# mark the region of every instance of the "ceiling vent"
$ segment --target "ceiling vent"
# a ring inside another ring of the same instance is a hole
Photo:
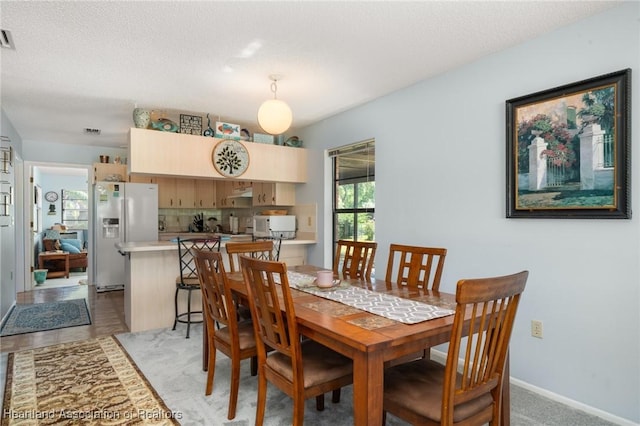
[[[13,39],[10,31],[8,30],[0,29],[0,47],[4,48],[13,49],[15,50],[15,47],[13,43]]]
[[[100,129],[90,128],[84,128],[83,131],[84,134],[93,135],[99,135],[101,134],[101,130]]]

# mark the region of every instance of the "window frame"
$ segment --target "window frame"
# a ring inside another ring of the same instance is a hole
[[[81,190],[61,189],[61,223],[69,229],[89,230],[89,205],[88,190]],[[85,208],[79,208],[75,209],[65,208],[65,203],[68,201],[85,201]],[[81,217],[83,212],[87,219],[65,219],[65,211],[69,212],[70,211],[78,212],[77,217]],[[83,198],[70,198],[66,195],[70,193],[82,193],[86,196]],[[74,226],[68,225],[67,220],[71,221],[75,224]],[[80,226],[84,223],[84,227]]]
[[[363,175],[344,178],[341,179],[338,175],[339,171],[339,157],[364,151],[368,151],[368,155],[372,152],[371,157],[375,165],[375,140],[371,139],[331,150],[329,152],[332,162],[332,235],[333,253],[336,249],[336,244],[339,238],[339,215],[352,214],[354,226],[353,231],[354,239],[358,239],[359,231],[357,218],[359,214],[371,214],[375,223],[375,186],[374,189],[374,207],[358,207],[359,191],[358,183],[371,182],[375,183],[375,166],[372,170],[367,167],[367,172]],[[353,206],[349,208],[338,208],[339,186],[350,184],[354,184],[354,193]]]

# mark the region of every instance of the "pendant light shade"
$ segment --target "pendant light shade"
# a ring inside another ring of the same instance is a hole
[[[271,89],[274,94],[274,99],[263,102],[258,111],[258,122],[262,129],[266,132],[273,135],[278,135],[284,133],[291,126],[292,120],[292,109],[283,101],[276,99],[277,93],[277,79],[271,75],[272,82]]]

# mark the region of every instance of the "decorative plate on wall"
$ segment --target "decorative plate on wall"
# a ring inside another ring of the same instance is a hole
[[[212,157],[212,161],[215,168],[221,175],[228,177],[237,177],[243,174],[247,169],[249,165],[249,154],[246,148],[241,142],[234,140],[223,140],[214,147]]]

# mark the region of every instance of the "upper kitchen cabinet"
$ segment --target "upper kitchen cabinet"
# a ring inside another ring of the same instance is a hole
[[[94,163],[94,183],[98,181],[127,181],[127,166],[122,164],[104,163]]]
[[[157,180],[155,176],[145,175],[129,175],[129,182],[134,183],[144,183],[148,184],[153,183],[157,183]]]
[[[242,196],[237,190],[237,182],[231,181],[218,181],[216,185],[216,192],[217,208],[246,208],[251,207],[251,197]]]
[[[176,178],[160,177],[155,177],[153,183],[158,183],[158,202],[159,208],[177,208],[178,204],[176,196]]]
[[[295,185],[287,183],[259,182],[253,182],[252,188],[253,196],[253,206],[291,206],[295,205]]]
[[[197,179],[195,182],[196,204],[196,208],[216,208],[217,206],[216,193],[217,195],[216,187],[216,183],[214,180]]]
[[[222,139],[143,129],[131,128],[128,158],[129,173],[137,173],[215,179],[228,177],[219,173],[214,166],[212,157],[214,148]],[[241,142],[246,149],[249,157],[247,170],[240,176],[241,180],[292,183],[305,183],[307,179],[307,150],[299,148],[248,142]]]
[[[180,208],[192,208],[196,207],[196,182],[192,179],[184,179],[176,178],[176,196],[179,209]]]
[[[195,181],[192,179],[183,179],[160,176],[153,178],[158,185],[158,203],[160,208],[194,208],[196,205],[196,198]]]

